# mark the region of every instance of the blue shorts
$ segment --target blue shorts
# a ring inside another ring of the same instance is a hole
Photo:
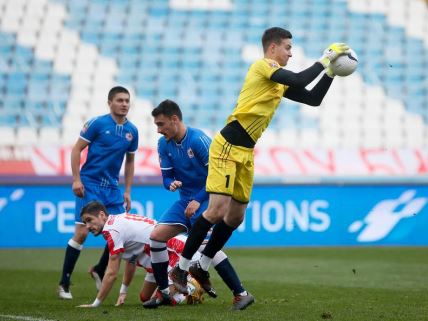
[[[122,191],[118,188],[110,188],[102,187],[95,185],[84,185],[84,198],[76,197],[75,200],[75,223],[83,224],[81,220],[80,213],[82,208],[87,204],[92,201],[99,201],[106,207],[108,214],[120,214],[125,212],[124,197]]]
[[[208,205],[208,200],[202,203],[198,210],[196,212],[191,218],[187,218],[185,214],[185,210],[188,204],[191,200],[180,199],[173,204],[166,212],[165,211],[159,220],[158,219],[158,224],[169,224],[173,225],[175,224],[184,226],[187,230],[188,233],[191,228],[196,220],[206,209]]]

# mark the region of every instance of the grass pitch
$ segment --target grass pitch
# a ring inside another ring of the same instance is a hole
[[[0,320],[52,321],[119,320],[194,320],[202,321],[229,320],[293,321],[328,320],[352,321],[393,320],[428,320],[428,248],[374,248],[362,247],[358,248],[288,248],[266,249],[231,249],[227,251],[241,278],[244,285],[256,298],[256,303],[244,311],[230,311],[232,296],[215,272],[211,270],[212,280],[220,297],[216,299],[206,298],[204,304],[193,306],[162,307],[156,310],[144,310],[139,302],[138,295],[144,275],[143,270],[139,270],[130,288],[126,305],[118,308],[114,306],[120,283],[118,279],[113,290],[100,308],[86,309],[74,307],[80,304],[93,302],[96,294],[94,283],[87,273],[87,268],[96,261],[101,253],[101,249],[85,249],[78,262],[72,280],[73,301],[61,301],[55,295],[65,250],[0,250]]]

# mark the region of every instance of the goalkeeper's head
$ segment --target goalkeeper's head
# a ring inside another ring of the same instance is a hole
[[[80,213],[81,219],[90,232],[94,234],[95,236],[99,235],[102,231],[105,224],[108,218],[107,208],[101,203],[97,201],[92,201],[83,207]]]
[[[285,29],[278,27],[266,29],[262,37],[262,44],[265,58],[268,58],[276,61],[281,66],[285,66],[292,55],[291,53],[292,43],[292,36],[291,32]]]

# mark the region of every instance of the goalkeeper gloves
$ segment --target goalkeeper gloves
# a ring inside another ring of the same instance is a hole
[[[323,54],[319,61],[324,67],[325,68],[329,67],[330,63],[334,61],[336,59],[341,55],[348,53],[349,49],[350,49],[348,45],[345,43],[332,43],[328,48],[324,50]]]
[[[336,76],[333,71],[331,67],[332,66],[328,66],[325,70],[326,70],[326,74],[331,78],[334,78]]]

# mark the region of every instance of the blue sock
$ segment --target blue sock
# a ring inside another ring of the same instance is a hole
[[[65,286],[67,287],[70,285],[71,275],[74,269],[76,263],[80,254],[81,250],[68,245],[66,249],[64,261],[62,274],[60,282],[60,284]]]
[[[233,293],[235,295],[237,295],[245,291],[237,274],[230,262],[228,258],[227,258],[221,262],[214,267],[224,282]]]
[[[107,243],[104,250],[104,251],[97,265],[94,266],[94,271],[96,271],[101,278],[101,279],[103,278],[108,264],[109,258],[109,251]]]

